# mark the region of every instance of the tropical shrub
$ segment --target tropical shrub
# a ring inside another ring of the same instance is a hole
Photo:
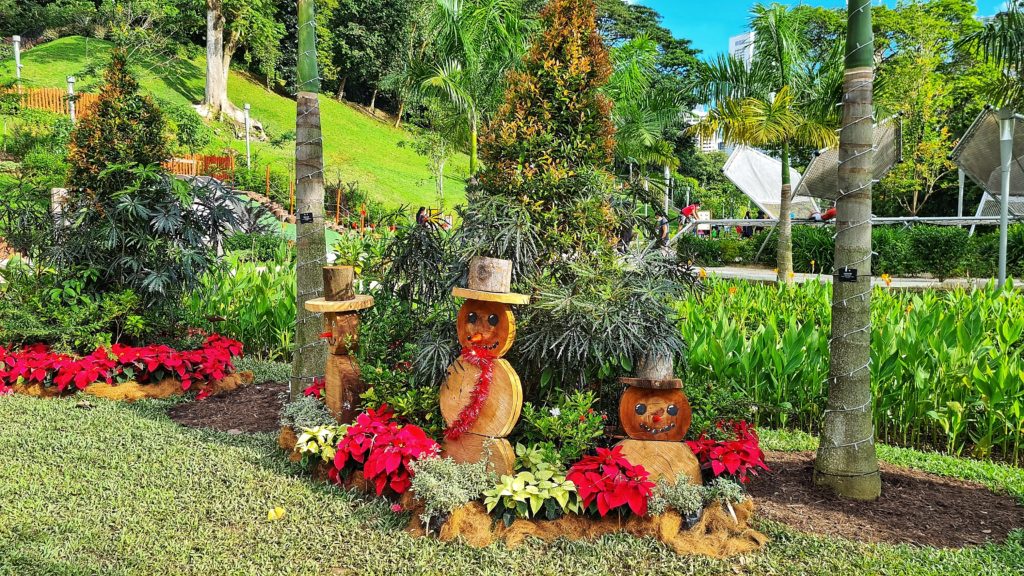
[[[516,518],[529,518],[541,516],[542,511],[545,518],[551,520],[570,512],[579,513],[581,509],[576,487],[564,474],[551,469],[546,468],[540,470],[519,472],[514,475],[502,475],[497,485],[483,492],[485,505],[489,513],[494,512],[508,525]]]
[[[969,250],[970,242],[967,230],[959,227],[949,226],[915,226],[908,231],[912,248],[920,267],[919,272],[927,271],[941,280],[954,276],[967,262],[970,256]]]
[[[285,237],[276,231],[276,230],[266,232],[248,233],[238,232],[231,234],[224,239],[223,247],[226,252],[243,252],[242,256],[246,261],[261,262],[271,262],[276,260],[282,245],[287,243]]]
[[[876,436],[880,441],[936,449],[958,454],[968,449],[980,457],[996,453],[1016,460],[1024,447],[1019,430],[1024,429],[1024,415],[1014,407],[1024,386],[1024,296],[1014,290],[1000,291],[990,288],[971,290],[927,291],[919,294],[876,288],[873,294],[871,356],[873,407]],[[751,400],[748,416],[756,425],[817,430],[824,408],[828,373],[831,285],[810,282],[797,286],[774,286],[710,280],[705,294],[679,302],[682,335],[687,342],[687,381],[713,382]]]
[[[907,229],[891,226],[877,226],[872,229],[872,273],[878,277],[882,274],[897,275],[910,273],[915,270],[921,269],[921,264],[917,262]]]
[[[757,475],[758,470],[769,470],[764,461],[764,454],[759,445],[759,440],[754,429],[744,421],[717,422],[714,432],[703,431],[697,439],[686,442],[700,463],[702,469],[709,470],[713,477],[725,475],[735,477],[740,483],[748,483],[751,475]]]
[[[564,397],[556,406],[536,408],[529,402],[524,403],[522,410],[522,440],[526,442],[551,442],[556,448],[559,460],[563,462],[575,461],[586,451],[592,448],[597,438],[603,436],[606,416],[594,410],[596,399],[593,392],[581,392],[577,391]]]
[[[381,495],[387,488],[397,494],[402,494],[410,487],[413,470],[411,466],[415,460],[435,456],[440,452],[440,447],[417,426],[409,424],[403,426],[394,421],[394,413],[385,405],[376,410],[371,409],[357,416],[355,423],[350,426],[338,444],[333,467],[328,474],[335,483],[340,481],[346,469],[360,468],[364,478],[373,484],[377,495]]]
[[[210,144],[213,138],[213,132],[191,106],[163,104],[162,108],[166,119],[168,132],[173,136],[174,142],[179,149],[194,154],[200,151]]]
[[[621,447],[617,446],[609,449],[597,448],[596,455],[586,456],[571,467],[566,478],[576,485],[584,507],[604,517],[610,511],[629,511],[639,516],[646,515],[648,502],[655,484],[648,480],[649,473],[641,466],[629,463],[621,452]]]

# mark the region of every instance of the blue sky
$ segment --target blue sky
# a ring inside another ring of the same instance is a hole
[[[695,47],[704,51],[704,57],[727,51],[729,37],[741,33],[745,30],[750,7],[755,4],[755,0],[640,0],[638,3],[653,7],[664,17],[663,24],[674,32],[676,36],[691,39]],[[978,0],[979,15],[992,15],[1004,4],[1004,0]],[[831,7],[845,7],[845,0],[807,0],[802,3]],[[886,5],[895,5],[895,1],[887,0]],[[794,5],[799,2],[786,2]]]

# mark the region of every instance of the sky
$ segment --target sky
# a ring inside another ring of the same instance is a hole
[[[745,32],[750,7],[756,4],[755,0],[639,0],[638,3],[654,8],[663,16],[663,25],[672,30],[675,36],[692,40],[694,47],[703,50],[702,57],[712,56],[728,50],[728,37]],[[985,16],[992,15],[1005,4],[1005,0],[978,0],[979,14]],[[845,7],[845,0],[806,0],[801,3],[831,7]],[[896,2],[892,0],[886,0],[886,4],[893,6]],[[789,4],[796,4],[799,2],[785,2]]]

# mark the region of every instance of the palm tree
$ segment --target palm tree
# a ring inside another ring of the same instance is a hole
[[[755,38],[755,56],[750,64],[731,56],[721,56],[696,67],[691,81],[698,99],[716,104],[706,117],[688,129],[689,133],[708,137],[720,132],[724,140],[731,143],[778,149],[782,165],[782,178],[777,261],[779,282],[790,282],[792,274],[792,242],[790,212],[792,193],[790,177],[791,157],[794,146],[821,148],[835,145],[838,140],[834,130],[838,120],[835,107],[838,102],[841,69],[838,50],[824,63],[811,62],[809,48],[802,34],[799,22],[790,9],[780,4],[758,5],[753,8],[750,26]]]
[[[1024,71],[1024,15],[1017,3],[1012,3],[1006,11],[996,15],[980,30],[961,39],[959,45],[963,47],[972,47],[980,52],[986,63],[991,62],[1001,66],[1004,72],[1000,77],[982,88],[984,95],[993,103],[1018,109],[1024,108],[1024,85],[1021,81],[1021,75]]]
[[[667,182],[672,168],[679,164],[673,147],[667,139],[668,131],[681,120],[681,108],[679,94],[655,83],[659,55],[657,43],[645,35],[641,34],[612,50],[613,71],[605,91],[614,103],[612,118],[616,128],[616,161],[620,164],[637,165],[641,168],[652,165],[662,167],[666,174],[666,198],[664,210],[668,210],[668,191]]]
[[[873,146],[873,41],[871,23],[870,0],[851,0],[848,5],[849,17],[844,82],[843,127],[840,135],[835,261],[840,276],[833,284],[828,399],[815,466],[814,480],[817,484],[829,487],[841,496],[861,500],[874,500],[880,496],[881,482],[874,441],[870,360],[871,322],[871,226]]]
[[[324,223],[324,203],[323,158],[319,104],[318,100],[320,88],[316,47],[315,0],[298,0],[297,110],[295,163],[296,171],[296,243],[297,323],[290,397],[295,398],[300,394],[304,384],[308,386],[312,378],[321,375],[326,362],[326,348],[320,344],[321,326],[317,317],[304,308],[305,301],[323,294],[323,282],[321,266],[325,258],[326,246]]]
[[[475,175],[478,169],[477,149],[479,128],[500,103],[503,92],[505,72],[518,64],[527,49],[532,23],[523,17],[525,12],[522,0],[437,0],[430,22],[431,35],[434,39],[426,74],[420,82],[420,88],[425,94],[443,97],[460,117],[470,156],[470,176]]]

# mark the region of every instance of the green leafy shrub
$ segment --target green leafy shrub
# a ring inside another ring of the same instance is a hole
[[[556,447],[559,460],[563,462],[573,462],[594,445],[596,439],[603,435],[606,417],[594,409],[597,401],[593,392],[582,392],[578,391],[564,397],[553,407],[536,407],[530,402],[524,403],[522,410],[522,437],[524,441],[533,443],[550,442]]]
[[[703,487],[691,484],[689,476],[682,472],[676,478],[674,483],[670,483],[663,478],[658,482],[648,503],[648,515],[655,516],[663,514],[670,509],[677,511],[682,515],[697,513],[703,506],[705,496]]]
[[[367,390],[361,395],[362,407],[367,408],[387,404],[397,415],[425,430],[430,436],[439,437],[444,428],[444,422],[441,416],[438,400],[439,388],[432,383],[423,384],[413,379],[409,368],[393,369],[364,364],[361,370],[362,376],[367,385]]]
[[[224,250],[228,252],[245,252],[244,257],[247,261],[262,262],[274,262],[279,252],[286,243],[286,239],[280,234],[275,231],[261,233],[235,233],[226,237],[223,243]]]
[[[411,488],[415,496],[424,506],[424,511],[420,518],[429,531],[455,510],[473,501],[480,499],[484,492],[494,486],[497,481],[496,475],[488,470],[488,460],[483,459],[475,463],[458,463],[450,458],[426,458],[412,462],[412,473]]]
[[[808,273],[822,273],[829,274],[833,271],[834,252],[835,248],[834,241],[835,229],[831,226],[793,226],[792,232],[793,238],[793,264],[795,272]]]
[[[483,492],[485,497],[484,502],[488,512],[495,512],[508,526],[517,518],[531,518],[539,516],[543,512],[543,518],[551,520],[570,512],[578,514],[582,509],[581,502],[574,483],[566,479],[566,473],[542,462],[537,468],[519,472],[514,475],[503,475],[496,486]]]
[[[745,501],[747,496],[742,486],[738,483],[730,479],[722,477],[717,477],[708,484],[704,486],[703,495],[704,502],[709,503],[718,502],[725,506]]]
[[[893,226],[877,226],[872,229],[872,249],[874,253],[872,259],[872,274],[878,276],[882,274],[897,275],[904,275],[922,267],[915,260],[915,255],[907,229]]]
[[[333,463],[338,443],[349,426],[345,425],[339,426],[335,424],[301,428],[297,436],[295,448],[301,456],[301,464],[309,468],[319,463]]]
[[[213,132],[191,106],[163,104],[162,109],[168,121],[168,132],[172,134],[177,147],[189,153],[197,153],[209,145],[213,138]]]
[[[302,396],[293,401],[284,404],[280,413],[280,422],[282,426],[290,427],[297,431],[305,429],[311,429],[324,426],[337,426],[337,421],[329,411],[323,401],[313,396]]]
[[[292,368],[291,364],[275,361],[266,360],[248,354],[234,361],[234,363],[237,371],[242,372],[248,371],[253,373],[255,383],[260,383],[273,382],[277,383],[290,381]]]
[[[261,162],[258,155],[253,155],[251,167],[247,168],[244,162],[236,164],[236,167],[231,176],[231,181],[235,188],[242,190],[257,192],[263,194],[267,192],[266,164]],[[290,176],[287,171],[278,169],[271,164],[270,177],[270,187],[268,196],[287,211],[291,206]]]
[[[699,266],[720,266],[727,262],[723,244],[717,239],[689,234],[684,234],[677,239],[677,253],[680,260]]]
[[[917,272],[927,272],[942,280],[956,275],[964,266],[970,257],[970,242],[967,230],[959,227],[949,226],[915,226],[908,231],[912,248],[919,265]]]

